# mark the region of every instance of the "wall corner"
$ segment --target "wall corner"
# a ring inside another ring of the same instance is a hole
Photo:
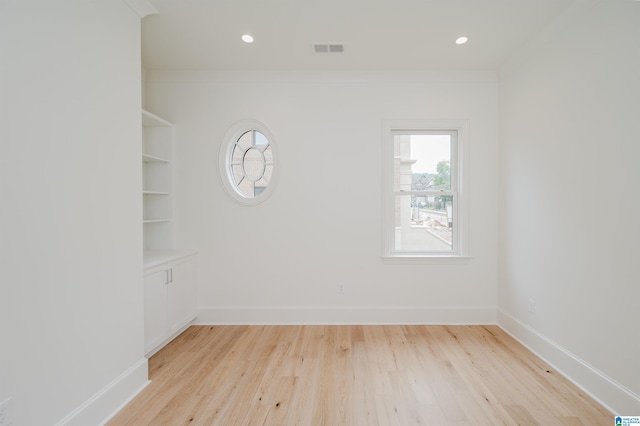
[[[159,14],[158,10],[147,0],[123,0],[123,2],[139,15],[141,19],[149,15],[154,14]]]

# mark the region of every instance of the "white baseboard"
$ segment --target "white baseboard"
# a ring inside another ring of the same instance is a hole
[[[499,308],[497,314],[499,326],[531,351],[553,367],[585,392],[598,401],[615,415],[638,415],[640,411],[640,397],[629,389],[595,368],[577,356],[534,329]]]
[[[476,307],[422,307],[404,306],[388,307],[374,306],[370,307],[350,306],[330,306],[318,307],[298,306],[294,307],[276,306],[259,307],[255,306],[230,306],[226,307],[216,307],[200,308],[195,324],[202,325],[225,324],[293,324],[297,325],[312,324],[448,324],[496,324],[496,306]]]
[[[145,357],[132,366],[77,408],[70,413],[56,424],[56,426],[66,426],[103,425],[123,407],[149,383],[148,378],[148,362]]]

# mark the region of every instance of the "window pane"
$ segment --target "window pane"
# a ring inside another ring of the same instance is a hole
[[[273,173],[273,165],[271,164],[269,164],[265,166],[265,170],[263,178],[267,183],[267,184],[271,181]]]
[[[264,150],[263,152],[265,159],[266,164],[273,164],[273,153],[271,148],[270,146],[265,149]]]
[[[451,190],[451,136],[447,134],[424,134],[420,135],[394,135],[394,191],[422,190]]]
[[[232,168],[234,182],[236,185],[242,181],[244,177],[244,171],[241,163],[236,165],[233,165]]]
[[[254,146],[261,147],[266,146],[269,144],[268,140],[265,135],[258,131],[254,131]]]
[[[234,144],[229,163],[233,182],[238,191],[243,197],[252,198],[261,194],[267,187],[273,174],[273,154],[272,149],[265,135],[259,131],[252,130],[243,133]]]
[[[252,131],[248,131],[244,133],[238,139],[236,143],[240,147],[242,152],[244,152],[251,147],[252,147]]]
[[[260,150],[256,148],[252,148],[247,150],[243,159],[243,167],[246,178],[254,182],[255,182],[262,178],[265,168],[265,160],[264,156]]]
[[[242,205],[256,205],[267,199],[273,191],[277,173],[276,147],[269,130],[260,122],[250,119],[243,119],[232,125],[227,131],[223,140],[223,144],[220,148],[219,165],[219,172],[225,189],[234,201]]]
[[[241,164],[243,159],[245,150],[244,150],[237,144],[235,144],[233,150],[232,155],[231,164],[236,165]]]
[[[254,183],[247,179],[243,179],[240,183],[238,183],[237,187],[240,193],[246,197],[254,197]]]
[[[452,251],[453,215],[453,196],[449,195],[432,197],[411,195],[395,196],[395,220],[394,251],[399,252],[435,252]]]
[[[269,182],[268,181],[265,177],[262,177],[259,181],[255,182],[255,187],[258,188],[262,188],[263,190],[267,187]]]

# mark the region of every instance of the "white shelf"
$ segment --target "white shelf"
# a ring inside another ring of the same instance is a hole
[[[171,127],[172,123],[147,111],[143,109],[142,112],[142,125],[145,127]]]
[[[145,354],[149,356],[154,353],[190,324],[196,318],[196,283],[195,252],[191,250],[173,250],[172,201],[170,194],[173,190],[171,161],[173,157],[173,124],[147,111],[142,110],[142,138],[141,143],[142,165],[142,212],[144,256],[144,342]]]
[[[148,154],[142,153],[142,158],[143,162],[148,163],[168,163],[170,162],[166,159]]]
[[[198,253],[194,250],[179,250],[145,250],[143,255],[144,261],[144,268],[148,268],[164,263],[172,261],[188,256],[193,255]]]
[[[170,249],[173,245],[173,229],[171,225],[172,215],[172,171],[171,167],[173,136],[173,124],[166,120],[144,109],[141,111],[142,123],[142,131],[141,152],[143,173],[142,177],[143,213],[143,237],[145,249]]]

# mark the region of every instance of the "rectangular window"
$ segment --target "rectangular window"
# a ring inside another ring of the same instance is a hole
[[[383,257],[392,259],[441,258],[466,256],[466,225],[467,221],[466,196],[462,179],[466,174],[462,172],[464,147],[462,139],[465,135],[466,122],[445,122],[421,121],[417,122],[385,122],[383,139],[384,199],[384,226]]]

